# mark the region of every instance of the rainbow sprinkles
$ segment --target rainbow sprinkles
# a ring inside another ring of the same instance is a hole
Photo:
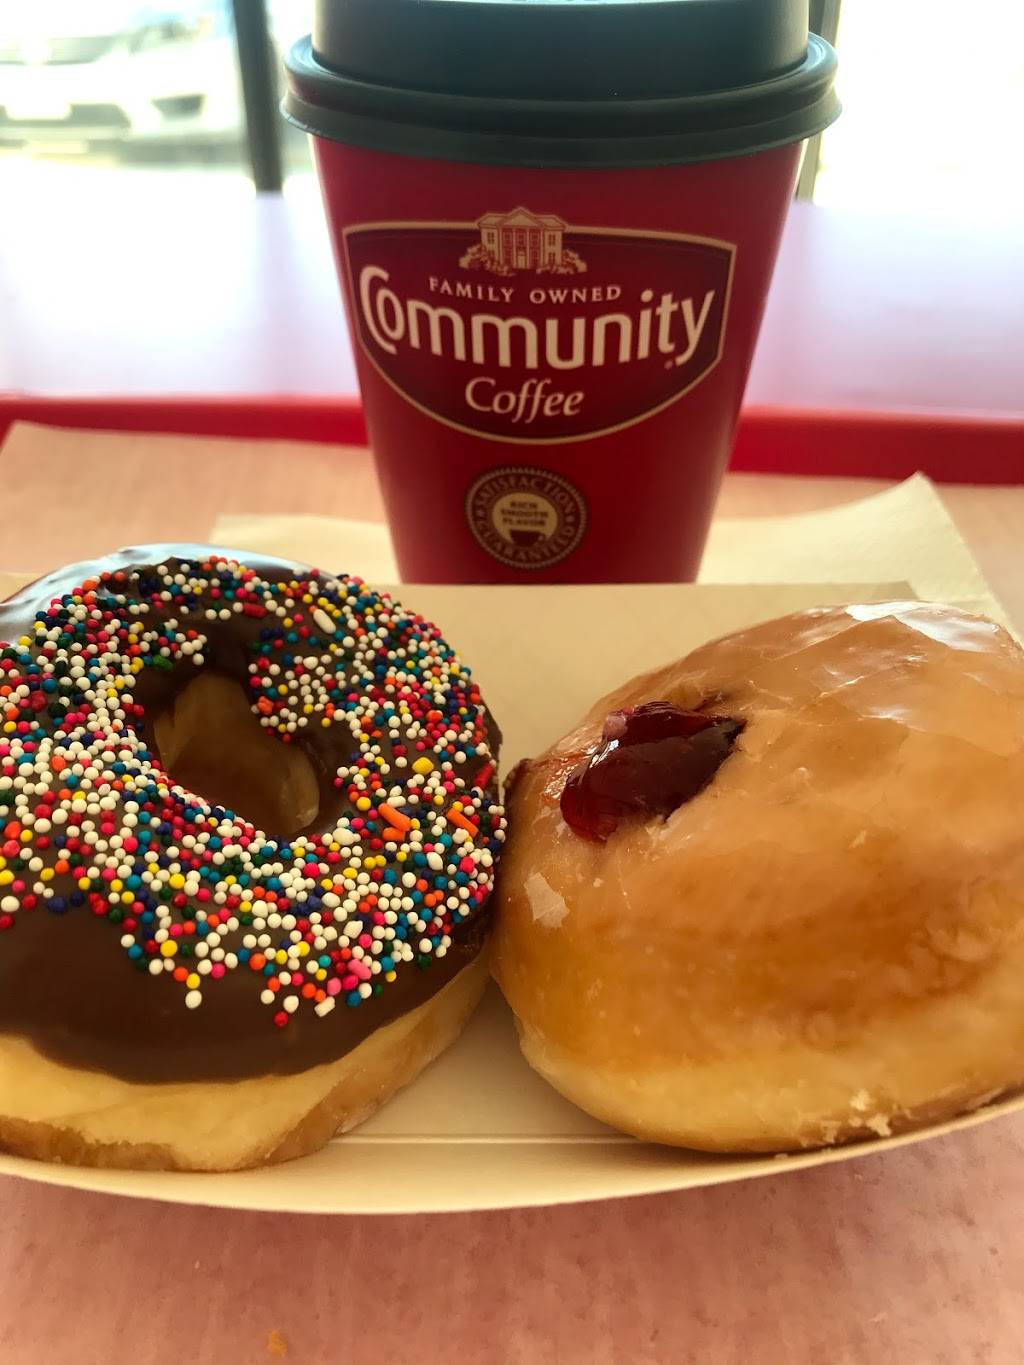
[[[339,1005],[355,1008],[386,992],[402,973],[444,959],[459,928],[485,906],[505,832],[504,812],[497,802],[488,715],[470,673],[432,625],[352,576],[329,577],[292,566],[258,570],[209,551],[190,557],[183,551],[150,567],[121,566],[78,583],[35,610],[30,625],[0,649],[0,965],[6,937],[29,916],[95,916],[108,922],[134,969],[178,984],[182,1010],[199,1011],[225,978],[244,973],[272,1023],[283,1029],[305,1011],[323,1020]],[[321,807],[329,827],[284,837],[258,829],[236,812],[198,798],[164,771],[152,747],[152,698],[171,699],[198,671],[237,657],[259,723],[280,741],[332,759]],[[0,637],[9,615],[0,604]]]

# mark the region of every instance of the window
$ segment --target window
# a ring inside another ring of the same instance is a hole
[[[823,137],[814,199],[821,203],[857,209],[979,214],[1024,209],[1024,175],[1021,171],[1020,137],[1024,126],[1024,2],[1018,0],[843,0],[837,40],[842,117]]]
[[[166,170],[207,177],[213,172],[239,179],[268,171],[267,124],[274,145],[268,158],[275,182],[279,160],[284,174],[310,169],[306,138],[281,120],[275,106],[280,53],[309,26],[313,0],[242,0],[237,7],[242,21],[237,35],[233,0],[178,0],[166,3],[129,0],[0,0],[0,176],[35,181],[89,169],[104,183],[112,172]],[[247,81],[240,78],[238,52],[247,36],[248,78],[253,74],[254,35],[269,45],[263,66],[264,127],[254,128]],[[264,134],[263,148],[254,148],[250,130]]]
[[[173,171],[209,182],[269,188],[311,169],[306,139],[276,112],[281,55],[311,24],[313,0],[28,0],[0,0],[0,175],[7,182],[79,175],[74,184],[101,189],[115,172],[122,187],[126,172]],[[813,23],[829,37],[837,31],[844,114],[809,155],[800,193],[822,203],[859,209],[949,211],[1024,208],[1018,139],[1024,120],[1024,0],[820,0],[810,0]]]

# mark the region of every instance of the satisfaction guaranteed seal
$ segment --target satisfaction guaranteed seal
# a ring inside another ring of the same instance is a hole
[[[467,522],[476,540],[487,553],[503,564],[520,569],[545,568],[566,558],[580,543],[587,526],[587,506],[581,492],[564,477],[542,468],[522,466],[507,466],[490,470],[478,477],[468,489],[465,504]]]

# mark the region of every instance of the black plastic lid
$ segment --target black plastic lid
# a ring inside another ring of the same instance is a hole
[[[803,139],[827,126],[840,111],[833,89],[835,54],[827,43],[807,31],[807,0],[317,0],[313,36],[299,41],[287,58],[289,85],[283,106],[289,119],[312,133],[363,147],[431,158],[489,163],[571,167],[665,164],[740,155]]]

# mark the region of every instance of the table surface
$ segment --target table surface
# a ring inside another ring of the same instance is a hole
[[[377,1219],[234,1213],[127,1201],[0,1178],[0,1362],[6,1365],[202,1362],[287,1360],[368,1365],[400,1360],[614,1365],[665,1362],[856,1365],[895,1360],[905,1365],[1019,1362],[1024,1282],[1024,1117],[1014,1117],[904,1150],[743,1185],[545,1210]],[[24,470],[6,484],[5,567],[41,568],[90,550],[74,536],[95,536],[97,547],[119,538],[127,516],[137,538],[203,538],[217,513],[307,510],[350,517],[380,517],[380,497],[367,453],[311,447],[290,486],[304,489],[301,508],[289,486],[260,478],[259,454],[226,460],[197,480],[186,456],[163,467],[156,483],[147,469],[120,471],[117,496],[85,531],[79,509],[63,508],[48,495],[65,472]],[[1024,490],[950,488],[943,494],[997,592],[1024,628],[1019,562]],[[720,511],[731,516],[803,511],[865,495],[884,485],[857,480],[802,480],[736,475],[726,478]]]
[[[106,174],[68,172],[12,187],[0,223],[0,388],[37,394],[353,394],[357,386],[319,199],[311,176],[290,182],[287,196],[254,196],[229,177],[143,172]],[[966,206],[962,219],[838,211],[796,203],[789,218],[747,393],[748,404],[813,409],[982,413],[994,417],[1024,415],[1024,349],[1024,223]]]

